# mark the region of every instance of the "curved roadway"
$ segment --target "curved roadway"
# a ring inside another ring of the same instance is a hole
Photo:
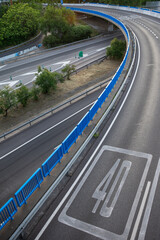
[[[160,113],[160,97],[159,90],[160,86],[159,73],[160,59],[159,61],[160,46],[159,42],[160,36],[160,25],[159,20],[145,16],[133,13],[129,13],[99,8],[94,8],[119,18],[135,32],[139,43],[139,50],[137,72],[130,92],[126,99],[119,105],[114,113],[110,122],[105,125],[98,139],[89,151],[85,155],[82,163],[60,195],[53,203],[43,219],[41,220],[28,239],[63,239],[68,240],[73,239],[94,240],[98,239],[115,240],[136,239],[140,240],[144,239],[149,240],[153,239],[160,240],[160,190],[159,192],[160,181],[159,177],[160,171],[160,123],[159,119]]]

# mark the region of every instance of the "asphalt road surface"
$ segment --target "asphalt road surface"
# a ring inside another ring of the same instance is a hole
[[[86,240],[102,239],[109,240],[124,240],[128,239],[132,240],[136,239],[141,240],[160,240],[160,190],[159,192],[160,181],[159,177],[160,171],[160,123],[159,119],[160,113],[160,96],[159,92],[160,86],[159,76],[160,72],[159,68],[160,64],[159,56],[160,50],[160,46],[159,42],[160,36],[160,26],[158,20],[141,15],[116,11],[109,11],[100,8],[99,10],[111,14],[120,19],[133,30],[137,37],[138,46],[137,71],[131,85],[126,92],[126,97],[122,99],[109,122],[104,127],[98,139],[85,156],[83,161],[78,170],[75,172],[70,181],[50,207],[49,211],[45,215],[28,238],[46,240],[54,239],[77,240],[81,239]]]
[[[98,58],[106,56],[106,47],[110,45],[110,41],[115,37],[123,36],[120,31],[116,31],[112,34],[109,34],[105,36],[100,36],[97,38],[72,45],[68,45],[57,49],[43,51],[37,55],[30,57],[20,57],[19,60],[0,66],[0,89],[7,85],[13,88],[15,88],[17,84],[22,83],[30,87],[35,80],[35,75],[37,72],[37,67],[40,66],[43,68],[46,68],[51,71],[58,71],[63,68],[67,64],[74,64],[78,68],[88,64]],[[79,51],[83,51],[83,58],[79,58]]]

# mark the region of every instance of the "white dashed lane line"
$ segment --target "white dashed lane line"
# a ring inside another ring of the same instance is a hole
[[[133,21],[136,23],[142,26],[148,30],[150,33],[151,31],[151,34],[155,37],[156,37],[157,40],[158,38],[159,37],[155,34],[157,33],[155,33],[148,27],[142,23],[137,21]]]

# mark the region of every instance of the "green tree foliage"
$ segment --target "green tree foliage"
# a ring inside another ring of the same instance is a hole
[[[40,88],[38,87],[34,84],[31,90],[31,95],[34,101],[38,101],[40,93]]]
[[[56,88],[57,82],[55,77],[54,74],[49,71],[45,68],[38,74],[36,74],[37,78],[36,77],[35,85],[36,85],[41,88],[42,93],[46,94],[50,92],[51,89],[55,90]]]
[[[4,115],[6,117],[8,113],[8,110],[16,105],[17,101],[16,103],[16,95],[14,91],[10,88],[8,87],[6,87],[2,90],[0,90],[0,113]]]
[[[1,4],[0,9],[0,18],[6,13],[9,7],[9,5],[7,4]]]
[[[22,104],[23,108],[24,107],[26,106],[28,101],[30,97],[30,93],[27,87],[21,84],[20,86],[16,91],[16,93],[17,101]]]
[[[70,66],[68,63],[62,70],[62,72],[64,75],[65,76],[66,76],[69,81],[70,79],[70,77],[71,73],[75,71],[75,66],[74,65]]]
[[[126,45],[125,41],[119,40],[116,38],[114,38],[111,42],[111,46],[107,48],[106,53],[106,55],[112,58],[117,59],[121,59],[124,55],[126,47]]]
[[[23,4],[19,3],[20,4],[15,4],[11,6],[10,7],[6,13],[4,14],[0,20],[0,47],[1,47],[18,44],[28,39],[32,36],[34,36],[37,32],[39,24],[38,19],[39,15],[39,11],[36,10],[32,8],[27,4]]]
[[[83,39],[90,37],[92,33],[92,29],[88,26],[80,25],[75,25],[75,14],[71,10],[63,8],[56,8],[52,6],[48,6],[46,9],[44,16],[41,20],[41,29],[45,36],[43,41],[43,45],[49,48],[54,47],[58,45],[67,43]]]

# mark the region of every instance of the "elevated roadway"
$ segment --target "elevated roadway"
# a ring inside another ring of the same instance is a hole
[[[160,59],[159,61],[160,46],[159,42],[160,36],[159,27],[159,20],[143,15],[133,13],[110,10],[104,8],[92,7],[90,8],[107,13],[122,20],[126,25],[130,27],[135,34],[137,39],[137,65],[132,82],[128,87],[124,97],[119,103],[111,118],[104,126],[98,139],[92,147],[85,155],[81,164],[70,180],[66,187],[62,190],[57,199],[53,202],[48,211],[35,228],[33,232],[29,235],[28,239],[63,239],[67,240],[74,239],[95,240],[93,239],[118,240],[134,239],[143,240],[160,239],[160,216],[159,212],[160,206],[160,193],[159,189],[160,181],[159,177],[160,173],[160,134],[159,130],[160,126],[159,115],[160,117],[159,71]]]

